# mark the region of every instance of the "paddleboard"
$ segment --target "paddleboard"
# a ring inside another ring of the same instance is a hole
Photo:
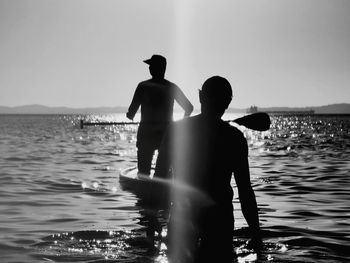
[[[169,206],[169,198],[171,183],[170,179],[154,178],[153,176],[154,172],[153,168],[150,175],[139,173],[137,167],[130,167],[121,171],[119,175],[119,180],[122,190],[125,190],[131,192],[136,195],[140,202],[141,203],[148,206],[157,207],[160,209],[167,209]]]

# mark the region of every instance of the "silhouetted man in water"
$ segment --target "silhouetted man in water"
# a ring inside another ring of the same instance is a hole
[[[172,174],[174,181],[171,212],[168,228],[170,262],[232,262],[233,237],[234,223],[233,213],[231,179],[233,173],[237,185],[243,214],[249,226],[252,235],[258,239],[260,230],[256,199],[250,180],[247,143],[242,133],[236,128],[221,120],[223,114],[230,104],[232,97],[232,89],[230,83],[222,77],[214,76],[205,81],[199,94],[201,105],[201,114],[175,123],[171,126],[164,137],[158,158],[155,176],[164,178]]]
[[[132,121],[140,105],[141,107],[141,120],[137,135],[137,146],[138,150],[137,154],[138,162],[138,171],[141,173],[150,174],[152,160],[155,150],[159,148],[163,135],[170,122],[172,121],[174,100],[185,110],[184,116],[189,116],[193,110],[193,106],[176,84],[169,81],[164,78],[166,67],[166,60],[163,56],[157,55],[153,55],[150,59],[143,61],[147,64],[149,64],[149,70],[152,77],[151,79],[139,83],[134,94],[131,104],[126,115]]]

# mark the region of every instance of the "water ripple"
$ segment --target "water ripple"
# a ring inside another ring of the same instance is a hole
[[[118,179],[119,170],[136,164],[136,126],[89,127],[83,130],[79,129],[79,119],[107,121],[120,121],[120,115],[101,116],[57,115],[0,116],[1,153],[0,160],[0,232],[0,251],[3,262],[163,262],[167,262],[163,238],[151,240],[146,235],[151,215],[158,214],[152,209],[144,207],[138,197],[120,187]],[[272,128],[266,132],[256,132],[240,127],[248,140],[251,178],[257,198],[264,237],[262,250],[258,254],[250,248],[246,225],[238,200],[237,191],[233,179],[236,233],[234,242],[237,262],[349,262],[350,226],[349,200],[350,178],[350,118],[346,116],[278,116],[272,117]]]

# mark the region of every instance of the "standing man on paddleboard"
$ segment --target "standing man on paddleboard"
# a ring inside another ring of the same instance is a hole
[[[170,175],[174,178],[173,189],[171,197],[172,204],[168,229],[168,235],[169,241],[168,245],[170,262],[232,262],[234,221],[233,212],[233,191],[231,185],[231,178],[233,173],[237,186],[242,212],[249,226],[251,235],[260,242],[260,233],[259,220],[256,199],[251,185],[248,158],[248,148],[246,139],[238,129],[220,119],[230,104],[232,97],[232,89],[230,84],[225,78],[214,76],[205,81],[199,93],[199,97],[201,105],[201,114],[182,120],[171,125],[165,135],[160,149],[156,168],[155,177],[166,178]]]
[[[146,174],[150,174],[152,160],[155,150],[159,148],[164,132],[173,119],[173,112],[174,100],[185,110],[184,117],[189,116],[193,110],[193,106],[177,85],[165,79],[164,77],[166,69],[166,58],[160,55],[154,55],[149,59],[145,60],[144,62],[149,65],[149,70],[152,78],[138,84],[126,116],[132,121],[139,107],[141,106],[141,120],[137,135],[137,146],[138,172]]]

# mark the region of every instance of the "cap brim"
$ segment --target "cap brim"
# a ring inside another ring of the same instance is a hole
[[[151,59],[146,59],[148,60],[144,60],[143,62],[149,65],[151,64]]]

